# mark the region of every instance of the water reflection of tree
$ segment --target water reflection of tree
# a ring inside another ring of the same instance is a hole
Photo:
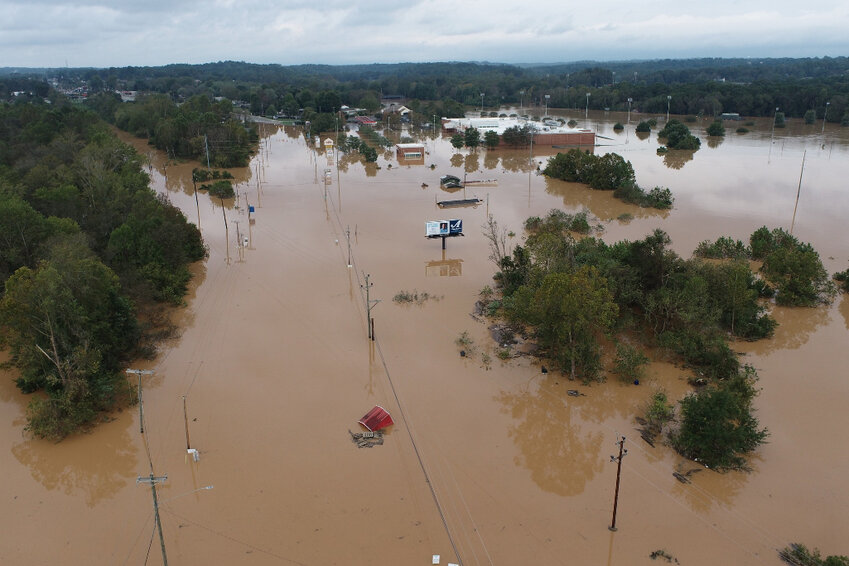
[[[372,162],[364,163],[364,167],[366,176],[370,177],[374,177],[377,175],[378,167],[376,163]]]
[[[451,156],[450,162],[453,168],[454,167],[459,167],[463,166],[464,162],[464,158],[463,154],[457,153]]]
[[[561,197],[565,207],[575,209],[588,208],[592,215],[602,220],[610,220],[616,218],[624,212],[630,213],[633,217],[638,218],[658,217],[665,218],[670,212],[651,208],[643,208],[623,203],[612,196],[612,191],[604,191],[591,189],[588,185],[563,181],[546,177],[545,181],[546,185],[545,189],[547,193]]]
[[[642,141],[647,140],[650,136],[650,132],[644,132],[636,131],[635,134],[638,139]]]
[[[846,328],[849,329],[849,293],[843,293],[841,301],[839,306],[839,310],[842,315],[843,316]]]
[[[125,429],[118,434],[100,430],[96,432],[97,442],[93,442],[94,437],[89,436],[67,440],[58,446],[41,441],[25,441],[12,447],[11,451],[18,461],[28,467],[33,478],[50,490],[61,489],[67,496],[83,492],[88,506],[92,507],[102,500],[111,498],[138,473],[138,460],[127,430],[133,419],[125,418]],[[81,454],[83,450],[96,451],[98,457],[87,457]],[[63,455],[66,451],[71,453]]]
[[[545,491],[564,496],[576,495],[583,491],[587,483],[601,470],[603,462],[599,457],[602,439],[602,433],[582,433],[579,413],[573,406],[573,402],[562,398],[559,391],[551,392],[543,385],[533,391],[502,392],[498,399],[515,420],[508,433],[521,452],[521,456],[517,458],[517,464],[528,468],[534,482]]]
[[[663,155],[663,163],[669,168],[678,170],[682,168],[685,164],[693,159],[696,150],[670,150]]]
[[[752,344],[750,351],[757,354],[765,354],[779,350],[796,349],[807,343],[811,335],[821,326],[828,323],[830,319],[829,307],[806,308],[802,307],[774,307],[771,314],[778,323],[773,337],[760,340]]]
[[[707,144],[709,148],[716,148],[720,146],[723,142],[725,138],[722,136],[707,136]]]
[[[503,155],[501,159],[502,167],[507,170],[513,172],[526,172],[537,166],[529,162],[529,153],[513,153],[508,155]]]
[[[298,139],[301,135],[303,133],[303,129],[301,127],[291,126],[284,126],[283,129],[285,134],[290,138],[294,139]]]
[[[479,162],[479,155],[476,151],[468,154],[465,158],[465,171],[468,173],[472,173],[477,171],[480,167]]]
[[[347,153],[341,156],[337,161],[338,166],[339,170],[343,172],[347,172],[350,165],[360,162],[362,155],[358,152],[354,152],[350,153]]]
[[[497,154],[491,151],[486,151],[484,159],[484,168],[489,169],[495,169],[498,165],[499,158]]]

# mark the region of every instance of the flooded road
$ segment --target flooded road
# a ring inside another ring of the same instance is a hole
[[[659,387],[676,400],[688,391],[686,371],[656,360],[641,387],[609,381],[589,388],[548,373],[528,356],[502,361],[484,323],[471,316],[474,301],[496,271],[480,228],[489,214],[520,237],[524,219],[558,207],[572,213],[586,207],[608,241],[642,238],[657,227],[670,233],[675,251],[687,258],[700,241],[726,235],[745,240],[760,225],[790,228],[803,155],[806,163],[793,233],[816,247],[830,273],[849,267],[849,238],[844,228],[849,209],[849,131],[793,123],[773,136],[768,119],[738,136],[728,124],[724,141],[706,144],[701,125],[689,124],[704,144],[695,154],[656,155],[657,139],[635,136],[636,116],[621,134],[612,129],[625,115],[597,113],[588,124],[602,135],[595,153],[618,152],[632,162],[641,187],[670,186],[677,201],[670,212],[642,210],[580,185],[548,180],[534,172],[528,150],[454,151],[447,139],[427,137],[425,165],[403,165],[388,150],[374,166],[312,150],[298,129],[262,125],[262,148],[248,168],[236,170],[238,198],[222,204],[191,188],[191,164],[169,166],[152,154],[152,183],[200,226],[211,253],[197,266],[188,305],[175,315],[183,331],[153,361],[133,365],[156,372],[144,378],[145,449],[136,406],[114,415],[91,432],[54,445],[22,436],[26,399],[7,378],[0,381],[0,434],[4,440],[0,562],[8,564],[161,564],[150,486],[135,481],[151,472],[169,478],[156,486],[168,558],[171,564],[430,564],[432,555],[467,565],[557,564],[654,565],[649,553],[663,549],[683,564],[782,564],[774,550],[796,540],[829,554],[848,554],[849,494],[843,484],[849,465],[843,434],[849,401],[849,298],[818,309],[772,309],[780,325],[773,340],[733,345],[760,374],[757,415],[771,436],[752,459],[752,473],[693,472],[691,485],[680,484],[671,473],[697,468],[660,444],[654,449],[640,440],[633,418]],[[395,421],[381,446],[359,450],[347,433],[374,404],[388,408]],[[618,433],[627,437],[616,533],[609,532],[616,468],[611,461]],[[424,221],[462,218],[467,236],[446,241],[424,239]],[[441,174],[463,175],[499,184],[447,194],[438,187]],[[484,201],[477,208],[439,210],[435,201],[466,196]],[[434,299],[402,306],[391,299],[401,291],[428,292]],[[372,304],[376,341],[368,340],[365,282]],[[463,331],[473,340],[463,358],[455,341]],[[186,457],[186,422],[199,460]],[[554,150],[534,148],[537,165]]]

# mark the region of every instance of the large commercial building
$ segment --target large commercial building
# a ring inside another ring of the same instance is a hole
[[[595,133],[590,129],[571,128],[551,119],[536,122],[519,118],[494,118],[474,118],[442,119],[442,130],[447,133],[462,132],[471,127],[475,128],[483,134],[488,131],[495,131],[500,137],[508,128],[519,127],[517,128],[527,127],[533,130],[533,141],[534,145],[553,146],[566,146],[570,147],[595,146]]]

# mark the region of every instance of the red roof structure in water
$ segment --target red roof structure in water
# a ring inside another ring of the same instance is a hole
[[[357,422],[372,432],[373,432],[394,424],[394,423],[389,413],[385,409],[380,406],[376,406]]]

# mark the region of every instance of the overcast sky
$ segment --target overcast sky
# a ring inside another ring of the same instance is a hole
[[[709,2],[658,0],[627,1],[593,0],[476,1],[462,0],[283,0],[208,0],[204,2],[181,0],[0,0],[0,67],[118,67],[211,62],[227,60],[281,64],[322,63],[333,64],[438,61],[548,62],[705,57],[796,57],[849,55],[849,3],[845,0],[716,0]]]

